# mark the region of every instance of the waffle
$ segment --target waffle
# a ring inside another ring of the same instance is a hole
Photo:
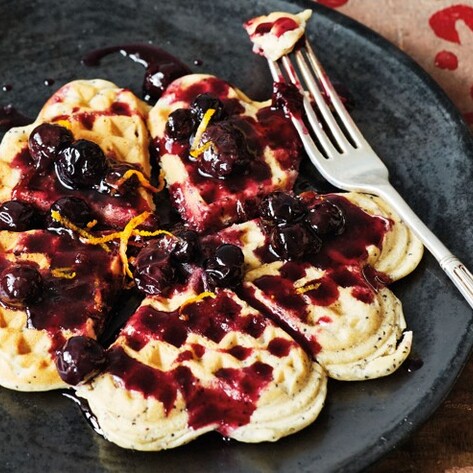
[[[149,114],[149,129],[160,156],[160,165],[164,172],[172,203],[188,226],[200,232],[220,228],[237,221],[243,221],[252,216],[259,201],[264,195],[277,190],[291,190],[297,176],[301,149],[300,142],[291,123],[281,112],[272,110],[269,102],[256,102],[251,100],[240,91],[224,81],[213,76],[196,74],[182,77],[171,84]],[[189,109],[194,99],[203,92],[219,98],[223,102],[226,115],[225,122],[230,123],[242,130],[248,141],[247,145],[254,151],[253,157],[245,170],[233,174],[224,179],[205,177],[199,172],[198,159],[189,158],[189,143],[176,143],[166,135],[166,123],[170,114],[177,109]]]
[[[154,208],[150,193],[141,188],[132,198],[107,196],[94,190],[84,190],[78,191],[66,189],[58,183],[54,170],[46,175],[39,175],[35,172],[34,165],[28,152],[28,138],[32,130],[38,125],[45,122],[56,123],[68,127],[72,132],[75,139],[85,139],[98,144],[108,159],[133,165],[149,178],[150,174],[149,151],[149,136],[146,126],[146,119],[149,108],[146,104],[135,97],[131,91],[119,88],[111,82],[96,80],[79,80],[68,83],[56,92],[45,104],[34,123],[28,126],[10,129],[5,135],[0,146],[0,202],[11,200],[20,200],[31,203],[46,212],[53,202],[63,196],[74,196],[84,198],[105,226],[122,227],[133,217],[139,213]]]
[[[331,377],[344,380],[363,380],[388,375],[399,367],[409,354],[412,341],[412,332],[405,332],[406,326],[400,302],[385,285],[407,275],[415,269],[423,254],[423,245],[380,198],[356,193],[327,195],[348,213],[346,232],[325,244],[319,253],[299,262],[282,262],[268,248],[268,238],[262,222],[258,219],[228,228],[215,235],[206,237],[203,244],[212,249],[220,243],[229,243],[242,247],[248,270],[245,277],[243,292],[245,299],[272,318],[305,346]],[[379,234],[366,235],[361,241],[359,236],[368,229],[377,227],[381,230]],[[309,204],[316,196],[313,192],[300,196]]]
[[[72,335],[83,335],[94,338],[102,332],[108,311],[122,283],[123,275],[120,258],[114,253],[107,253],[100,248],[83,244],[66,236],[55,235],[43,230],[33,230],[24,233],[0,232],[0,272],[14,265],[21,264],[31,265],[40,272],[43,282],[42,294],[37,302],[29,305],[27,309],[0,304],[0,385],[11,389],[23,391],[45,391],[68,386],[59,377],[54,361],[55,352]]]
[[[312,361],[291,337],[228,289],[219,290],[215,297],[188,302],[196,293],[191,289],[168,299],[147,298],[125,326],[109,351],[109,364],[107,370],[89,383],[78,387],[76,393],[87,401],[105,437],[123,447],[141,450],[159,450],[180,446],[207,432],[215,430],[230,438],[245,442],[273,441],[304,428],[316,418],[323,405],[326,392],[326,376],[318,364]]]

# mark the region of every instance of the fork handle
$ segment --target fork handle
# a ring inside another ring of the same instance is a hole
[[[385,199],[418,237],[437,260],[444,271],[452,281],[468,303],[473,309],[473,275],[460,260],[451,253],[447,248],[438,238],[423,222],[408,205],[402,197],[392,185],[388,184],[376,188],[374,192]]]

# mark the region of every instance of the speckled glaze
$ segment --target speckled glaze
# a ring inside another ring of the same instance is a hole
[[[308,33],[332,77],[346,86],[355,101],[354,118],[391,171],[392,180],[411,205],[456,255],[473,268],[473,138],[454,108],[432,81],[408,58],[373,33],[332,11],[305,1],[291,4],[273,0],[206,1],[159,0],[66,2],[57,0],[5,1],[0,1],[2,29],[0,36],[0,84],[12,84],[11,91],[0,91],[0,105],[11,103],[27,116],[34,116],[54,89],[73,79],[102,77],[139,93],[144,69],[119,55],[107,58],[99,68],[87,68],[79,63],[82,54],[92,49],[122,43],[151,41],[178,56],[196,72],[207,72],[229,79],[255,99],[269,98],[272,83],[265,61],[251,53],[251,45],[241,25],[247,18],[275,10],[297,11],[312,6],[316,13],[309,22]],[[414,354],[425,362],[421,368],[411,373],[404,369],[387,378],[363,383],[330,382],[327,404],[318,420],[310,427],[275,444],[248,445],[224,442],[218,435],[209,435],[177,450],[151,454],[126,451],[105,441],[86,424],[75,404],[58,393],[26,394],[0,389],[0,470],[6,472],[68,471],[109,472],[133,471],[170,473],[193,472],[359,472],[412,432],[442,401],[467,359],[473,342],[472,311],[428,253],[418,269],[392,288],[403,303],[406,318],[415,335]],[[303,166],[303,175],[319,188],[327,188],[308,164]],[[51,88],[44,84],[45,78],[55,80]]]

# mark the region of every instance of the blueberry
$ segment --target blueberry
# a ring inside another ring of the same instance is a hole
[[[345,226],[345,217],[341,208],[334,203],[327,200],[321,200],[312,208],[310,210],[306,218],[308,224],[312,231],[321,236],[330,235],[338,235],[344,232]]]
[[[6,267],[0,275],[0,299],[7,304],[10,304],[17,307],[24,307],[27,303],[36,301],[42,293],[42,277],[38,270],[30,264],[18,264]]]
[[[75,336],[68,339],[62,348],[57,351],[55,361],[57,370],[62,380],[71,385],[78,385],[79,383],[88,381],[100,371],[106,365],[106,353],[102,346],[94,339],[84,336]]]
[[[307,209],[303,203],[297,198],[287,193],[278,191],[268,195],[261,202],[259,206],[259,214],[263,220],[274,223],[278,225],[285,225],[297,222],[304,218],[307,213]]]
[[[241,171],[247,166],[251,159],[251,155],[246,140],[244,133],[238,128],[228,121],[223,121],[209,126],[202,137],[201,145],[211,141],[211,145],[207,147],[198,160],[199,171],[204,175],[222,179],[237,171]]]
[[[51,207],[51,211],[57,211],[61,216],[66,218],[75,225],[81,228],[85,228],[89,222],[93,221],[93,216],[90,208],[86,202],[83,199],[75,197],[63,197],[54,202]],[[53,229],[62,228],[62,223],[55,221],[50,214],[47,220],[47,225],[49,229]]]
[[[49,169],[56,159],[60,150],[73,142],[73,136],[70,130],[64,127],[58,125],[47,123],[43,123],[34,128],[29,137],[28,144],[31,157],[35,163],[35,167],[41,172]]]
[[[195,260],[198,255],[199,251],[199,243],[198,236],[197,232],[191,230],[187,230],[175,235],[179,238],[172,252],[173,258],[182,263],[189,263]]]
[[[176,272],[172,262],[171,256],[169,252],[160,247],[158,243],[153,243],[141,250],[136,259],[134,274],[134,279],[138,289],[148,295],[158,295],[165,294],[176,278]]]
[[[206,265],[205,272],[207,276],[207,279],[211,286],[232,288],[237,286],[242,282],[244,271],[244,256],[242,250],[237,246],[229,244],[221,244],[216,250],[215,254],[206,261]]]
[[[197,96],[193,102],[191,108],[195,116],[197,123],[201,122],[206,112],[210,109],[214,109],[215,111],[211,119],[213,122],[218,121],[225,118],[225,114],[224,107],[223,103],[216,97],[208,93],[204,93]]]
[[[103,178],[98,187],[99,193],[110,195],[116,197],[120,197],[135,192],[139,186],[139,182],[137,176],[132,176],[121,184],[119,188],[116,184],[122,178],[127,171],[136,169],[136,167],[130,164],[123,162],[109,162],[107,169]]]
[[[171,138],[180,141],[190,140],[191,135],[195,132],[196,124],[194,120],[194,115],[191,110],[187,109],[180,108],[172,112],[169,116],[166,125],[165,129],[167,136]]]
[[[272,249],[280,258],[289,260],[294,259],[300,259],[310,252],[311,253],[316,253],[320,250],[321,244],[321,240],[315,235],[302,223],[294,223],[296,224],[280,227],[272,227],[270,235],[270,244]]]
[[[6,230],[20,232],[32,229],[38,226],[40,218],[39,212],[35,208],[35,207],[27,203],[19,201],[8,201],[0,205],[0,230]]]
[[[108,167],[106,158],[102,150],[97,144],[87,140],[78,140],[63,148],[59,153],[56,162],[56,173],[59,179],[64,186],[70,189],[91,188],[99,184],[106,172]]]

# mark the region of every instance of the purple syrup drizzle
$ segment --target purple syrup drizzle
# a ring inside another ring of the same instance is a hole
[[[119,52],[123,55],[142,65],[146,68],[143,84],[143,96],[146,101],[150,102],[158,100],[163,92],[172,81],[180,77],[191,73],[190,68],[178,59],[161,48],[147,44],[125,44],[101,48],[88,52],[82,59],[83,64],[90,67],[95,66],[99,66],[102,59],[107,56],[114,53]]]
[[[11,128],[16,127],[28,125],[34,121],[33,119],[26,116],[19,112],[12,104],[5,105],[7,106],[0,107],[0,131],[7,131]]]

